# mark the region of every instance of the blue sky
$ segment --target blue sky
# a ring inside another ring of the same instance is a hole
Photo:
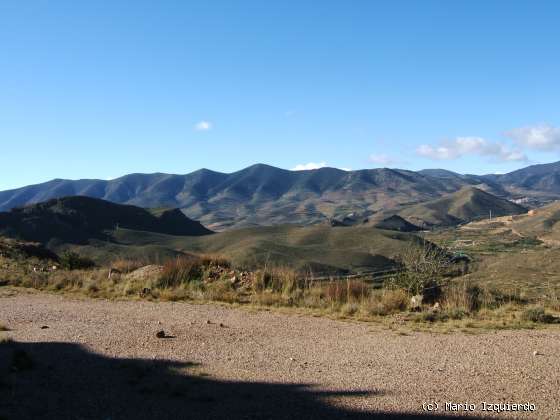
[[[440,167],[467,173],[505,172],[534,163],[560,160],[560,79],[560,3],[553,1],[287,1],[275,2],[253,1],[39,1],[3,0],[0,5],[0,190],[58,178],[112,178],[134,172],[187,173],[202,167],[229,173],[259,161],[284,168],[327,166],[356,169],[384,166],[415,169]]]

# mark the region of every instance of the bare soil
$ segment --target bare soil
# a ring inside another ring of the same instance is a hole
[[[184,303],[79,299],[37,292],[16,291],[0,296],[0,322],[11,331],[0,333],[16,342],[0,345],[0,419],[133,419],[144,418],[225,419],[364,418],[428,418],[432,415],[453,416],[560,418],[560,331],[557,327],[539,330],[496,331],[477,334],[451,333],[397,332],[367,323],[354,323],[293,314]],[[482,403],[533,403],[536,409],[533,413],[509,412],[498,414],[482,410]],[[477,404],[474,412],[444,410],[446,402]],[[438,412],[423,411],[425,403],[439,403]],[[164,330],[166,338],[156,338],[156,332]]]

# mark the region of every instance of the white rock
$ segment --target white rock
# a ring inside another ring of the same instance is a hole
[[[416,295],[412,297],[410,301],[410,308],[414,310],[414,309],[418,309],[421,308],[423,297],[422,295]]]

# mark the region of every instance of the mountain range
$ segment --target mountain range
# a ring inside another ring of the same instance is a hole
[[[503,175],[465,175],[439,169],[415,171],[387,168],[351,171],[330,168],[302,171],[291,171],[259,164],[229,174],[203,169],[184,175],[162,174],[131,174],[112,180],[69,180],[57,179],[40,184],[0,192],[0,211],[68,196],[87,196],[121,204],[128,204],[146,208],[180,208],[186,216],[200,221],[212,230],[224,230],[231,228],[288,223],[311,224],[354,213],[366,218],[383,211],[411,206],[435,200],[466,187],[476,187],[501,198],[522,201],[528,204],[540,204],[560,198],[560,162],[531,166]]]

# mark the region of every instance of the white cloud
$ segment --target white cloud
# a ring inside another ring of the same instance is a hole
[[[212,123],[208,121],[204,121],[204,120],[195,124],[194,129],[197,131],[208,131],[212,129]]]
[[[502,143],[496,142],[492,142],[480,137],[458,137],[453,140],[444,141],[435,146],[426,144],[419,146],[416,151],[417,155],[434,160],[453,160],[468,155],[475,155],[487,157],[500,161],[528,161],[527,156],[521,151],[517,149],[513,149]]]
[[[516,128],[504,133],[518,144],[529,148],[548,151],[556,149],[560,149],[560,128],[545,124]]]
[[[310,163],[303,164],[299,164],[297,165],[293,168],[291,170],[295,171],[308,170],[319,169],[327,166],[326,162],[314,163],[316,162],[308,162]]]
[[[369,157],[369,161],[376,164],[381,165],[392,165],[398,162],[396,159],[394,159],[386,154],[380,153],[382,154],[371,154]]]

